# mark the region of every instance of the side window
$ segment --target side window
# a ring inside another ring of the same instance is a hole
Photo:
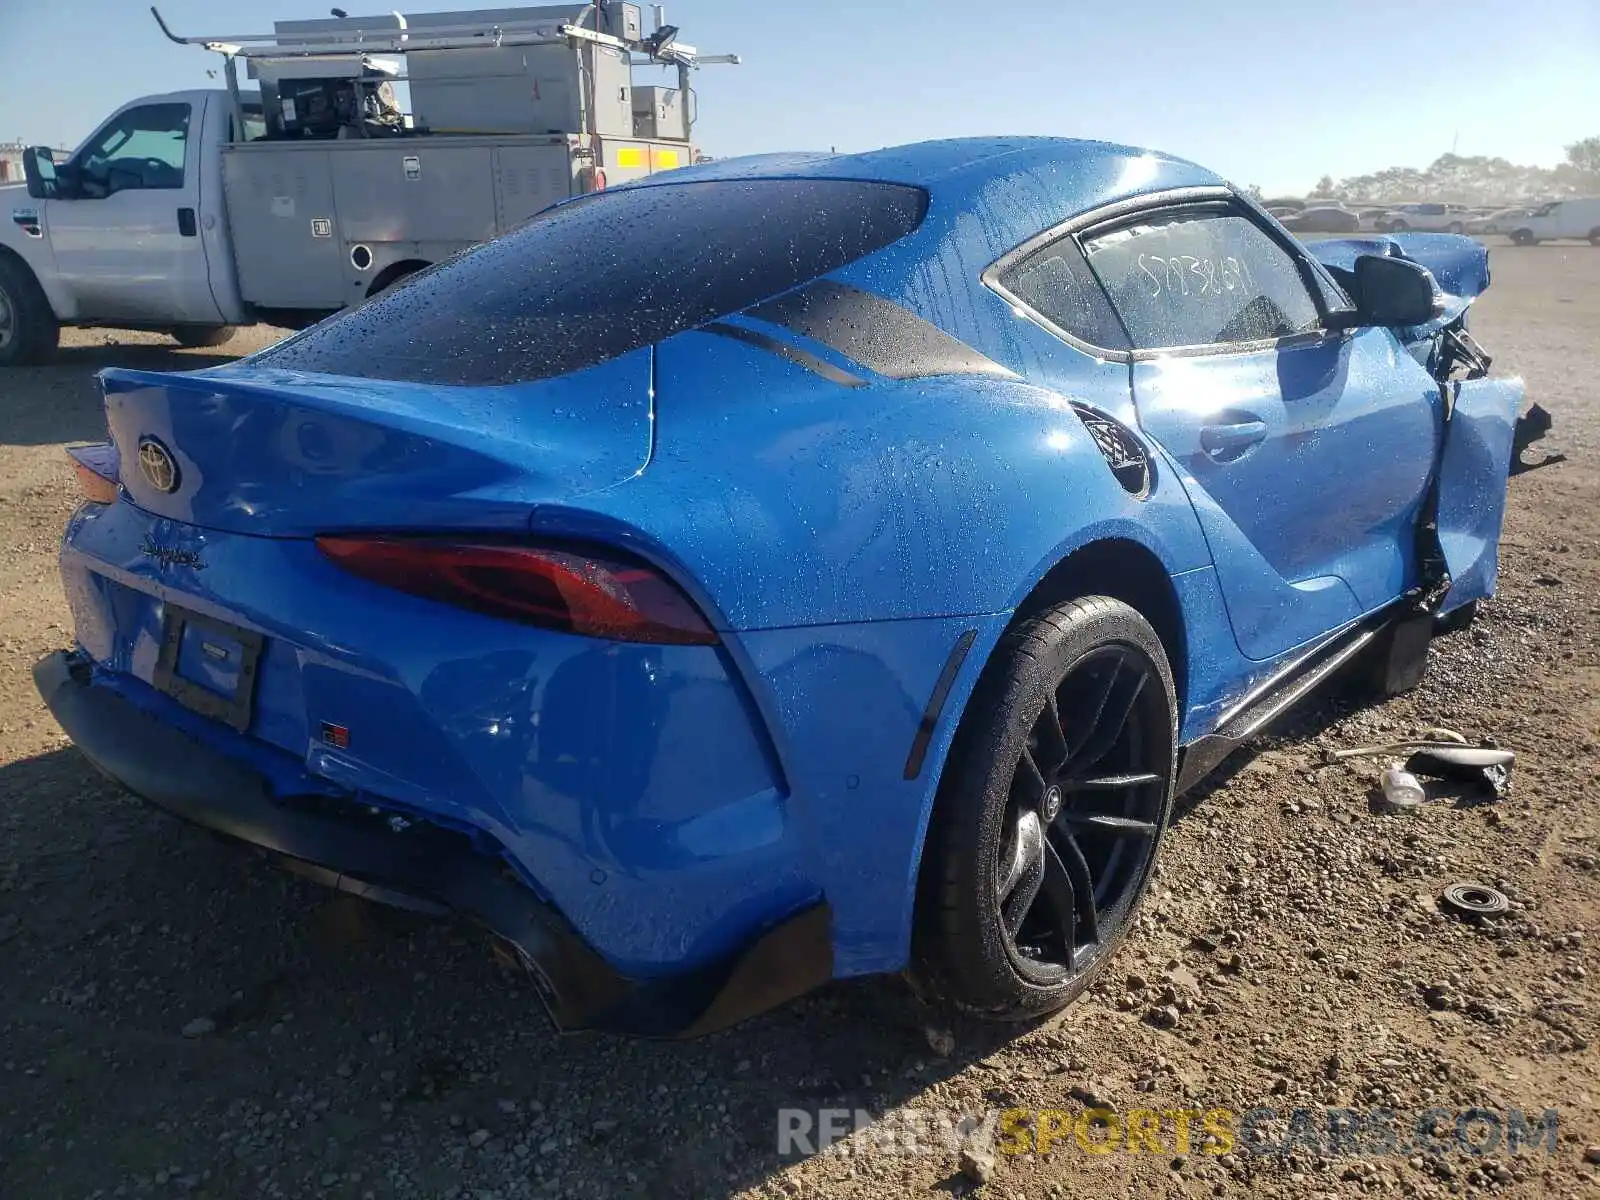
[[[266,135],[266,123],[262,107],[258,104],[242,104],[243,128],[239,128],[238,123],[230,119],[230,124],[233,140],[246,142],[264,140]]]
[[[1077,246],[1070,238],[1061,238],[1007,268],[997,279],[1003,288],[1023,304],[1060,329],[1091,345],[1110,350],[1128,350],[1128,338]]]
[[[1310,331],[1319,326],[1320,313],[1292,255],[1250,220],[1235,213],[1211,211],[1160,215],[1084,239],[1089,264],[1104,286],[1137,349],[1158,349],[1262,341]]]
[[[188,104],[166,103],[137,106],[118,115],[81,150],[72,164],[77,170],[86,194],[105,196],[117,191],[135,189],[175,189],[183,187],[186,146],[191,110]]]

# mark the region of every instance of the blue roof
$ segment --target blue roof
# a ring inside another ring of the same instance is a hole
[[[1075,215],[1133,195],[1179,187],[1218,185],[1226,182],[1212,172],[1172,155],[1108,142],[1062,138],[1007,136],[943,139],[850,154],[807,153],[765,154],[723,160],[655,175],[630,186],[658,186],[691,181],[792,178],[860,179],[920,186],[930,193],[930,217],[980,209],[988,245],[997,253]]]
[[[989,137],[933,141],[852,154],[771,154],[731,159],[666,172],[624,186],[662,187],[680,183],[766,179],[845,179],[909,185],[924,189],[929,197],[926,218],[913,233],[832,273],[832,278],[903,305],[967,345],[1005,364],[1017,360],[1011,330],[1017,320],[1006,301],[978,283],[985,268],[1032,237],[1086,212],[1143,193],[1225,184],[1220,177],[1194,164],[1167,154],[1105,142],[1037,137]]]

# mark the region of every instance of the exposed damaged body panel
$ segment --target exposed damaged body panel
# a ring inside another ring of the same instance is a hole
[[[1382,255],[1406,258],[1427,268],[1438,285],[1442,301],[1442,310],[1433,327],[1442,328],[1458,319],[1476,298],[1489,287],[1489,249],[1473,239],[1453,234],[1397,233],[1367,237],[1319,240],[1309,244],[1317,259],[1341,277],[1352,273],[1356,259],[1363,255]]]

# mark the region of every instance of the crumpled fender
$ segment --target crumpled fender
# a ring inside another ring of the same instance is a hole
[[[1405,258],[1427,268],[1433,276],[1443,296],[1444,310],[1435,320],[1407,331],[1404,340],[1420,339],[1431,336],[1460,318],[1476,298],[1489,288],[1488,249],[1470,237],[1454,234],[1407,232],[1356,238],[1329,239],[1310,243],[1309,248],[1319,261],[1336,271],[1353,272],[1355,260],[1362,255],[1379,255]]]

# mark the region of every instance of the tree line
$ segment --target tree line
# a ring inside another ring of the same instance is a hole
[[[1401,202],[1421,199],[1475,205],[1530,203],[1576,195],[1600,195],[1600,134],[1566,145],[1566,161],[1552,168],[1519,165],[1498,157],[1443,154],[1426,168],[1395,167],[1338,180],[1324,174],[1311,194],[1354,204]]]

